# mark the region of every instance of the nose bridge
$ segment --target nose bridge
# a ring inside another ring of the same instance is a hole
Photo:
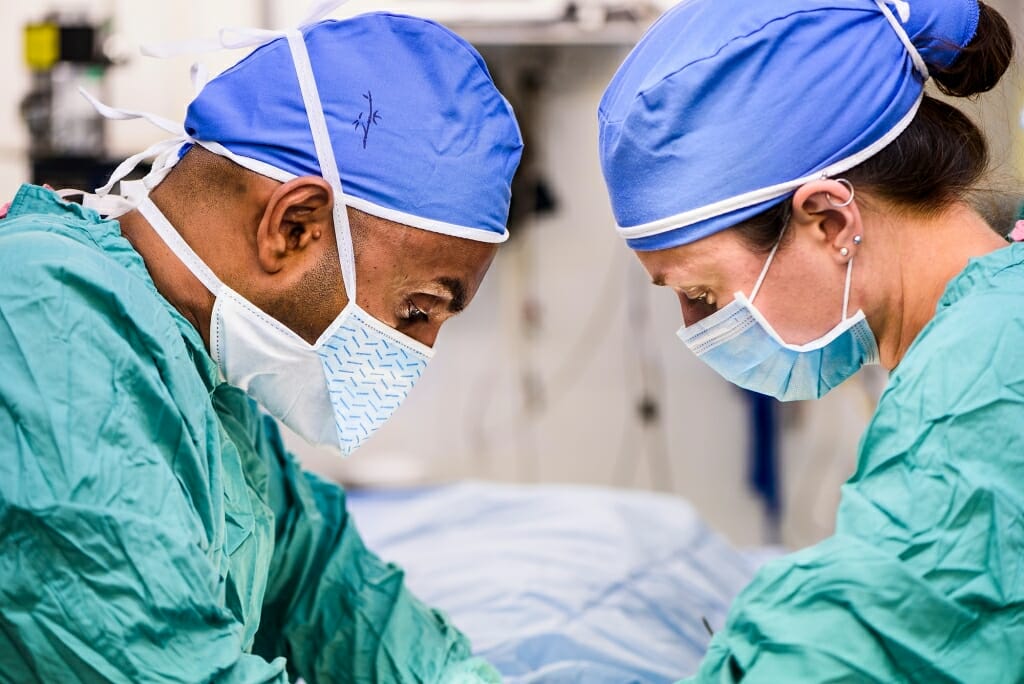
[[[677,290],[675,293],[679,301],[680,307],[680,312],[683,323],[685,326],[689,326],[698,321],[698,319],[691,320],[692,316],[688,316],[689,312],[689,298],[683,293]]]
[[[682,320],[684,326],[689,327],[708,317],[712,313],[706,310],[702,311],[700,307],[684,293],[680,291],[675,291],[679,300]]]

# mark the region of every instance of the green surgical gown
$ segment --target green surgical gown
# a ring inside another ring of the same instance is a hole
[[[768,564],[734,603],[724,629],[716,634],[694,682],[891,682],[1016,684],[1024,681],[1024,244],[1017,244],[973,261],[947,288],[934,318],[920,334],[892,376],[860,448],[857,471],[844,487],[835,535],[820,544]]]
[[[402,572],[368,552],[347,516],[343,490],[301,470],[283,446],[276,427],[242,392],[222,382],[195,329],[158,294],[139,254],[122,238],[118,225],[35,186],[23,186],[0,227],[0,681],[24,683],[127,682],[284,682],[301,675],[307,682],[476,683],[499,681],[491,666],[471,657],[467,642],[442,614],[423,605],[406,590]]]

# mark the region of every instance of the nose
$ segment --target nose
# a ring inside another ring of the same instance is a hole
[[[677,292],[677,296],[679,300],[682,320],[685,326],[690,326],[705,318],[713,312],[713,308],[704,302],[691,299],[681,292]]]

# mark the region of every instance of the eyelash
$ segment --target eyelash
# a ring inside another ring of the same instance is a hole
[[[429,321],[429,314],[421,310],[411,301],[407,301],[407,311],[405,315],[404,320],[409,323],[423,323]]]
[[[717,309],[716,301],[710,291],[704,290],[698,295],[692,298],[688,293],[686,296],[690,301],[700,305]]]

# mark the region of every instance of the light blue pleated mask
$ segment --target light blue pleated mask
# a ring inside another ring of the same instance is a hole
[[[848,264],[841,322],[821,338],[802,345],[786,344],[755,306],[754,302],[778,249],[778,243],[771,253],[749,299],[739,291],[731,303],[708,317],[690,326],[683,326],[678,333],[681,340],[703,361],[727,380],[741,387],[785,401],[803,400],[820,398],[856,373],[862,366],[879,362],[877,342],[862,310],[848,316],[853,259]]]

